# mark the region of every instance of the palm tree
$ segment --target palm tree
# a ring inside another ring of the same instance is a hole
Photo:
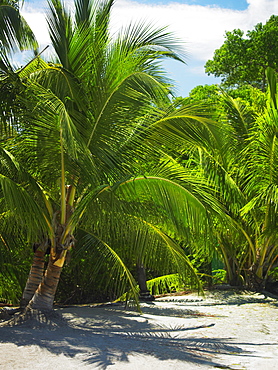
[[[277,181],[275,171],[277,156],[276,136],[277,128],[277,87],[276,77],[272,71],[267,70],[268,86],[267,101],[264,107],[258,105],[259,109],[254,109],[244,102],[232,98],[224,92],[219,98],[221,109],[215,112],[222,126],[217,146],[211,141],[207,148],[203,148],[198,153],[194,152],[194,162],[210,183],[214,184],[217,199],[225,208],[227,216],[226,221],[214,220],[214,231],[217,241],[214,247],[222,257],[227,273],[228,282],[232,285],[243,285],[253,289],[260,290],[264,288],[271,269],[277,259],[276,223],[277,211],[276,191]]]
[[[113,1],[102,2],[75,0],[75,17],[70,15],[59,0],[51,0],[48,18],[49,30],[56,56],[52,63],[44,63],[39,56],[19,71],[12,73],[20,87],[20,94],[16,94],[13,114],[19,127],[8,121],[13,135],[5,143],[12,165],[18,169],[17,177],[1,176],[1,185],[4,208],[18,213],[20,220],[18,225],[36,245],[34,264],[42,272],[42,255],[50,248],[49,261],[42,280],[38,286],[41,276],[35,281],[32,269],[23,297],[25,305],[30,298],[29,307],[44,310],[51,310],[60,275],[68,253],[76,245],[75,234],[78,228],[83,230],[87,248],[92,247],[100,251],[99,263],[105,258],[111,258],[111,272],[122,271],[121,278],[117,280],[117,285],[125,287],[129,282],[136,296],[134,279],[120,256],[113,248],[114,239],[119,240],[119,231],[125,235],[123,239],[130,248],[141,250],[140,259],[149,264],[154,250],[164,251],[161,255],[183,272],[190,265],[184,253],[166,233],[174,228],[164,220],[169,214],[177,231],[186,215],[189,225],[205,219],[209,210],[205,206],[212,203],[200,192],[192,191],[192,184],[188,181],[182,186],[177,182],[157,176],[137,177],[144,166],[140,162],[147,157],[157,161],[161,153],[161,147],[156,150],[158,144],[177,146],[176,140],[186,139],[190,145],[197,142],[201,145],[200,134],[207,133],[207,140],[213,140],[216,128],[210,121],[195,112],[192,106],[176,110],[169,103],[169,81],[165,80],[159,61],[164,57],[182,59],[175,50],[175,43],[171,35],[163,29],[157,30],[142,24],[130,26],[112,39],[109,34],[109,19]],[[160,170],[167,167],[164,162]]]
[[[244,190],[248,195],[248,201],[241,211],[242,216],[245,222],[253,228],[250,238],[253,243],[253,252],[251,261],[250,272],[250,278],[251,282],[255,287],[264,288],[270,271],[277,259],[278,254],[277,243],[277,201],[276,197],[277,187],[277,178],[275,170],[278,156],[277,149],[277,77],[274,71],[269,68],[266,72],[268,84],[267,98],[266,107],[262,114],[259,114],[249,135],[249,139],[243,153],[248,160],[243,168],[250,173],[244,181]]]
[[[13,172],[10,166],[10,159],[3,147],[4,141],[10,136],[12,128],[15,122],[12,122],[14,116],[12,112],[15,107],[13,104],[15,100],[16,91],[19,86],[13,72],[13,68],[8,58],[15,52],[26,50],[31,48],[36,50],[37,44],[35,37],[29,26],[21,15],[19,10],[20,6],[19,1],[3,0],[0,3],[0,71],[1,89],[0,94],[1,104],[0,108],[1,114],[1,175]],[[24,235],[13,235],[11,226],[14,222],[14,219],[11,223],[12,216],[5,212],[1,213],[1,221],[2,225],[0,233],[1,257],[0,262],[2,277],[15,282],[20,285],[22,278],[15,267],[16,265],[12,251],[17,243],[24,245]],[[15,301],[14,295],[6,292],[5,287],[3,287],[1,295],[5,297],[10,298]]]

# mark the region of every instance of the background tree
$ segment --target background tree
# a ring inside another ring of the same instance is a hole
[[[205,67],[206,73],[211,74],[217,77],[221,77],[224,85],[229,87],[238,86],[245,84],[249,84],[264,91],[266,87],[266,83],[265,72],[268,66],[278,72],[278,61],[277,57],[278,51],[278,16],[272,15],[265,25],[258,23],[253,30],[247,32],[246,37],[244,37],[244,32],[239,29],[226,32],[225,36],[225,40],[222,46],[215,51],[213,59],[206,62]]]
[[[275,196],[277,184],[276,174],[277,148],[276,138],[277,128],[277,78],[273,70],[267,69],[268,90],[267,94],[251,88],[252,93],[246,101],[243,97],[235,99],[223,92],[219,95],[219,101],[215,106],[214,115],[221,123],[222,130],[220,133],[218,142],[192,154],[193,160],[189,157],[188,162],[199,168],[203,175],[215,186],[217,199],[225,208],[227,215],[231,222],[229,223],[215,219],[214,230],[216,239],[215,248],[221,256],[225,264],[228,282],[233,285],[243,285],[256,290],[260,290],[264,288],[269,277],[269,274],[277,259],[277,201]],[[249,104],[251,95],[253,100],[253,104]]]

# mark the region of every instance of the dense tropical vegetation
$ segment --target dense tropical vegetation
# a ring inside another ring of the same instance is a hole
[[[265,72],[266,68],[270,67],[277,72],[278,68],[277,56],[278,48],[278,16],[272,15],[266,24],[258,23],[253,30],[248,31],[245,38],[244,33],[241,29],[236,29],[232,31],[227,31],[225,35],[225,40],[222,46],[214,52],[213,59],[206,62],[205,67],[206,73],[222,78],[222,83],[226,86],[232,87],[234,86],[239,87],[248,84],[265,91],[267,84]]]
[[[278,255],[276,237],[277,178],[276,173],[277,91],[276,74],[271,68],[266,69],[267,94],[250,85],[230,94],[218,87],[198,87],[186,98],[174,98],[171,81],[165,77],[161,62],[165,57],[184,62],[180,46],[166,29],[158,29],[146,24],[132,24],[112,37],[109,31],[109,22],[113,1],[75,0],[75,12],[70,12],[60,0],[50,0],[47,18],[54,53],[51,60],[45,60],[32,33],[20,15],[18,2],[0,1],[0,10],[6,8],[0,15],[3,24],[1,38],[0,93],[1,106],[0,189],[0,296],[2,300],[18,301],[21,295],[21,309],[51,310],[55,297],[62,302],[76,302],[117,298],[125,292],[137,299],[139,289],[144,296],[150,288],[157,292],[157,285],[168,289],[189,286],[201,289],[200,275],[212,277],[214,264],[223,265],[221,282],[262,290],[270,279],[275,280],[275,265]],[[13,65],[13,52],[26,47],[34,52],[28,63],[18,70]],[[146,286],[147,277],[155,278]]]
[[[277,85],[275,73],[272,69],[267,69],[268,93],[264,94],[253,88],[252,102],[239,98],[235,99],[228,95],[224,91],[218,90],[217,106],[212,114],[222,123],[222,142],[220,147],[210,147],[208,152],[202,152],[201,167],[206,177],[217,186],[218,192],[217,197],[225,209],[234,226],[215,225],[215,234],[217,238],[217,249],[223,260],[227,274],[227,281],[232,285],[241,285],[258,290],[263,289],[277,258],[276,227],[276,185],[275,165],[277,154],[276,142],[277,122]],[[192,98],[196,99],[196,95],[192,94]]]
[[[199,142],[199,132],[206,130],[210,136],[215,125],[189,107],[176,110],[169,100],[170,84],[164,77],[159,61],[164,56],[181,60],[172,36],[163,29],[156,29],[142,24],[130,26],[112,40],[109,34],[109,17],[113,2],[76,1],[74,17],[67,11],[60,1],[52,0],[47,18],[55,56],[52,62],[46,62],[38,55],[20,70],[14,70],[6,57],[2,75],[2,160],[1,191],[3,226],[21,236],[26,243],[32,243],[34,251],[33,263],[21,302],[22,308],[26,306],[47,310],[51,309],[62,268],[71,249],[75,246],[78,234],[79,253],[94,264],[86,268],[97,270],[106,263],[109,279],[118,289],[126,290],[128,282],[136,296],[134,279],[123,259],[142,268],[155,265],[160,272],[179,271],[184,277],[188,268],[196,281],[196,275],[183,249],[169,236],[187,229],[192,231],[200,229],[200,222],[206,227],[208,210],[218,208],[204,194],[202,181],[175,171],[164,179],[169,160],[161,145],[168,146],[178,138]],[[47,266],[44,270],[44,254],[49,254]],[[5,247],[9,244],[8,236],[3,232]],[[190,133],[185,127],[192,127]]]

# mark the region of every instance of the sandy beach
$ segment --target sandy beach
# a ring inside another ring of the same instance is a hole
[[[64,324],[60,326],[34,328],[27,324],[11,327],[0,327],[0,369],[77,369],[81,368],[111,370],[187,370],[220,368],[225,369],[262,369],[271,370],[278,369],[278,300],[260,294],[213,291],[203,297],[193,294],[158,298],[153,302],[142,304],[142,315],[130,308],[115,304],[75,306],[57,308],[64,318]]]

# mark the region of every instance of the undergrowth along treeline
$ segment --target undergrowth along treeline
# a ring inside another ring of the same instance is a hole
[[[268,69],[269,90],[259,110],[224,93],[217,93],[214,109],[197,99],[170,100],[172,85],[163,72],[161,61],[165,57],[183,61],[180,45],[166,29],[157,29],[147,24],[131,25],[112,38],[109,33],[109,22],[113,1],[75,0],[75,13],[69,12],[59,0],[50,0],[47,18],[54,54],[50,62],[36,51],[29,63],[17,70],[13,66],[13,52],[18,49],[35,49],[37,45],[34,36],[20,15],[18,3],[2,0],[0,4],[2,28],[1,39],[2,43],[0,72],[1,128],[0,169],[0,250],[1,298],[15,301],[22,290],[21,308],[52,309],[59,280],[58,298],[65,302],[108,298],[117,298],[127,290],[137,301],[138,297],[137,279],[142,292],[146,289],[146,271],[153,277],[178,273],[185,285],[201,289],[196,263],[192,263],[192,254],[206,267],[216,258],[224,262],[228,283],[263,289],[277,259],[276,236],[276,134],[277,98],[275,73]],[[20,288],[15,296],[10,294],[10,281]],[[29,262],[31,266],[26,285],[23,281],[27,274]]]
[[[266,71],[266,79],[268,83],[268,91],[264,93],[254,87],[246,86],[244,95],[241,88],[241,97],[233,98],[224,90],[211,86],[209,98],[211,114],[217,122],[221,123],[222,129],[218,143],[196,153],[191,154],[185,162],[189,161],[198,167],[208,181],[215,186],[216,191],[215,196],[225,209],[230,224],[214,222],[215,249],[224,264],[226,273],[226,282],[234,286],[240,286],[258,290],[264,289],[268,284],[277,280],[277,235],[276,231],[277,217],[277,176],[276,172],[277,158],[277,74],[269,67]],[[190,100],[199,101],[200,95],[204,97],[206,87],[193,90]],[[183,99],[178,102],[182,105]],[[232,90],[233,95],[237,94]]]

